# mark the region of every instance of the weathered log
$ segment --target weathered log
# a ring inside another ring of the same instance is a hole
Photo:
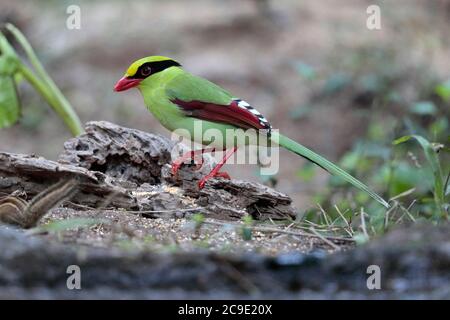
[[[27,201],[61,179],[76,178],[80,183],[78,193],[73,196],[71,202],[91,207],[105,207],[122,208],[130,210],[172,210],[175,215],[185,212],[185,208],[198,208],[199,212],[222,219],[236,219],[250,213],[255,219],[282,219],[295,217],[296,211],[291,205],[291,199],[285,195],[260,184],[235,180],[211,179],[203,190],[199,190],[197,182],[212,165],[207,157],[202,169],[195,171],[191,165],[183,166],[176,178],[170,173],[170,165],[174,144],[166,138],[134,129],[125,128],[105,121],[87,123],[86,133],[67,141],[64,146],[64,151],[57,162],[40,157],[6,153],[0,153],[0,192],[8,194],[19,191],[23,192]]]
[[[63,164],[40,157],[18,154],[0,152],[0,192],[4,194],[10,194],[14,193],[22,194],[26,200],[30,200],[36,195],[63,179],[67,179],[71,177],[76,178],[80,181],[79,191],[74,197],[74,201],[78,203],[95,207],[102,204],[107,197],[114,194],[114,197],[111,197],[109,205],[116,207],[133,208],[138,208],[137,203],[128,190],[115,184],[112,178],[100,172],[91,171],[81,167]]]
[[[64,151],[59,157],[59,162],[73,165],[85,168],[94,171],[99,171],[113,178],[138,184],[147,183],[154,185],[161,183],[161,169],[163,165],[170,162],[171,157],[170,153],[173,148],[173,143],[168,139],[161,136],[129,128],[125,128],[105,121],[88,122],[85,129],[86,133],[65,142],[64,147]]]

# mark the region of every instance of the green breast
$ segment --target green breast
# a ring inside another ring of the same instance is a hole
[[[172,67],[149,77],[141,82],[139,88],[143,96],[145,104],[148,109],[163,126],[170,130],[174,130],[174,123],[180,120],[184,116],[178,107],[170,101],[169,97],[166,93],[166,88],[171,79],[172,79],[182,72],[181,68]]]
[[[224,124],[201,120],[185,115],[178,106],[171,102],[171,100],[178,99],[185,101],[200,101],[223,105],[228,105],[232,99],[232,95],[223,89],[205,79],[193,75],[178,67],[172,67],[153,75],[142,81],[139,88],[144,98],[145,104],[150,111],[160,122],[164,127],[171,131],[175,131],[180,135],[184,136],[188,135],[194,141],[208,145],[212,143],[216,148],[224,148],[235,143],[235,138],[227,139],[227,130],[237,129],[233,125]],[[223,137],[223,139],[217,139],[217,135]]]

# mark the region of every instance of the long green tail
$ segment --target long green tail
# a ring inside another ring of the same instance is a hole
[[[391,207],[384,199],[374,192],[367,186],[333,163],[327,160],[321,156],[311,150],[283,135],[275,132],[273,132],[271,139],[273,142],[277,143],[288,150],[293,152],[309,160],[318,165],[330,173],[337,176],[341,177],[345,180],[353,185],[359,189],[364,191],[368,193],[371,197],[380,203],[387,208]]]

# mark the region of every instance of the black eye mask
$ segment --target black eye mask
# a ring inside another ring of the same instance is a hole
[[[138,69],[135,75],[128,78],[132,79],[144,79],[151,75],[152,75],[173,66],[181,66],[179,63],[173,60],[166,60],[162,61],[148,62],[141,65]]]

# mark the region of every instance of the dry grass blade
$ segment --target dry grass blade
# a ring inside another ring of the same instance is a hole
[[[318,232],[312,227],[310,229],[313,234],[315,235],[323,241],[329,245],[334,249],[338,251],[342,249],[341,248],[325,237]]]
[[[330,226],[330,223],[329,218],[327,214],[320,204],[317,204],[318,207],[324,218],[324,220],[327,226]]]
[[[283,229],[268,227],[252,226],[247,227],[253,231],[268,232],[285,234],[302,237],[310,237],[323,239],[324,238],[331,240],[354,243],[354,240],[350,238],[330,236],[319,235],[312,233],[308,233],[304,232],[287,230]],[[231,222],[227,223],[215,221],[205,221],[207,224],[224,226],[231,225],[236,227],[240,227],[241,225]]]
[[[395,210],[396,211],[398,207],[399,204],[398,201],[393,200],[394,203],[389,210],[385,213],[384,224],[384,230],[387,230],[389,225],[389,218],[391,217],[391,213]],[[389,200],[392,201],[392,200],[393,199]]]
[[[354,232],[352,227],[351,226],[349,222],[345,217],[344,215],[340,210],[337,205],[334,206],[336,210],[342,219],[345,223],[347,227],[343,229],[348,233],[350,237],[353,237]]]
[[[389,199],[389,202],[393,201],[398,199],[409,195],[413,193],[416,189],[417,188],[412,188],[410,189],[405,191]]]
[[[363,208],[362,207],[360,212],[361,218],[361,226],[363,233],[367,240],[368,238],[369,240],[369,237],[366,226],[365,217],[365,213]]]

